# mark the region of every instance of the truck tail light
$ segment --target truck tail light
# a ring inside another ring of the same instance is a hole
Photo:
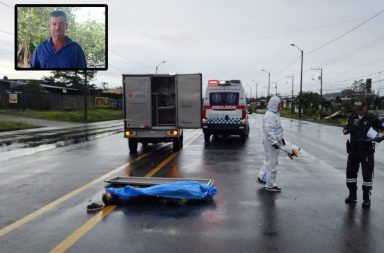
[[[173,137],[174,137],[178,136],[178,130],[169,130],[168,132],[167,130],[167,135]]]
[[[206,105],[204,105],[202,109],[202,123],[205,124],[206,122],[206,110],[210,108],[210,106]]]
[[[124,133],[125,137],[127,137],[128,138],[136,135],[136,132],[132,131],[125,131]]]
[[[207,110],[203,109],[202,114],[202,123],[205,124],[206,122],[206,111]]]
[[[241,121],[244,126],[246,123],[246,110],[242,110],[242,120]]]

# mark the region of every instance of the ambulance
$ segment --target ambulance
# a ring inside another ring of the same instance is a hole
[[[209,143],[211,134],[215,136],[220,135],[225,137],[231,135],[239,135],[242,143],[244,143],[249,134],[249,125],[245,93],[240,80],[226,80],[222,81],[218,80],[209,80],[205,95],[203,99],[202,118],[202,127],[206,144]]]

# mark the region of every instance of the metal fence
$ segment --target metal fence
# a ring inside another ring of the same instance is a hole
[[[84,108],[84,103],[85,99],[83,95],[65,94],[61,94],[42,92],[12,92],[0,89],[0,110],[15,110],[19,111],[32,110],[78,110]],[[95,107],[95,97],[91,95],[88,99],[88,108],[91,109]]]

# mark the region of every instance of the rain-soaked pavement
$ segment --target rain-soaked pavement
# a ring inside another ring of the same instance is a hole
[[[346,160],[345,145],[346,137],[342,135],[340,128],[307,122],[283,119],[286,140],[303,148],[300,157],[292,161],[282,152],[280,158],[278,181],[283,193],[267,193],[255,181],[264,156],[262,146],[261,115],[251,115],[251,130],[249,140],[243,145],[237,137],[211,139],[210,146],[204,146],[204,139],[201,130],[189,130],[185,132],[184,147],[179,153],[173,154],[171,144],[150,146],[147,154],[141,148],[138,154],[133,156],[128,153],[127,142],[120,133],[86,142],[39,152],[2,161],[0,167],[0,243],[1,252],[100,252],[384,252],[384,242],[382,238],[384,230],[384,178],[383,169],[384,165],[383,146],[378,145],[376,151],[376,166],[371,210],[361,209],[361,185],[359,189],[359,200],[355,206],[348,206],[344,202],[347,192],[345,185],[345,166]],[[213,178],[219,191],[212,203],[187,203],[183,205],[160,202],[145,202],[110,208],[95,214],[88,214],[85,207],[92,201],[99,201],[105,186],[104,180],[112,177],[125,175],[138,176],[148,175],[154,169],[159,170],[154,176],[163,177]],[[158,166],[172,154],[175,155],[163,167]]]
[[[29,129],[16,131],[0,132],[0,161],[31,154],[54,148],[66,146],[91,140],[114,134],[123,132],[123,122],[120,120],[112,120],[114,121],[109,121],[90,123],[82,123],[58,125],[58,122],[54,123],[49,122],[47,127]]]

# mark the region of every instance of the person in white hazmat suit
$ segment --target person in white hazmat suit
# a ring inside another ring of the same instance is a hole
[[[286,145],[283,136],[283,129],[281,124],[279,112],[282,107],[281,99],[277,96],[273,96],[269,101],[267,107],[267,111],[265,114],[263,121],[263,130],[265,137],[263,140],[263,144],[265,152],[265,160],[260,170],[257,180],[257,182],[261,184],[265,184],[265,190],[273,192],[281,192],[281,188],[276,185],[277,171],[279,150],[280,146]]]

